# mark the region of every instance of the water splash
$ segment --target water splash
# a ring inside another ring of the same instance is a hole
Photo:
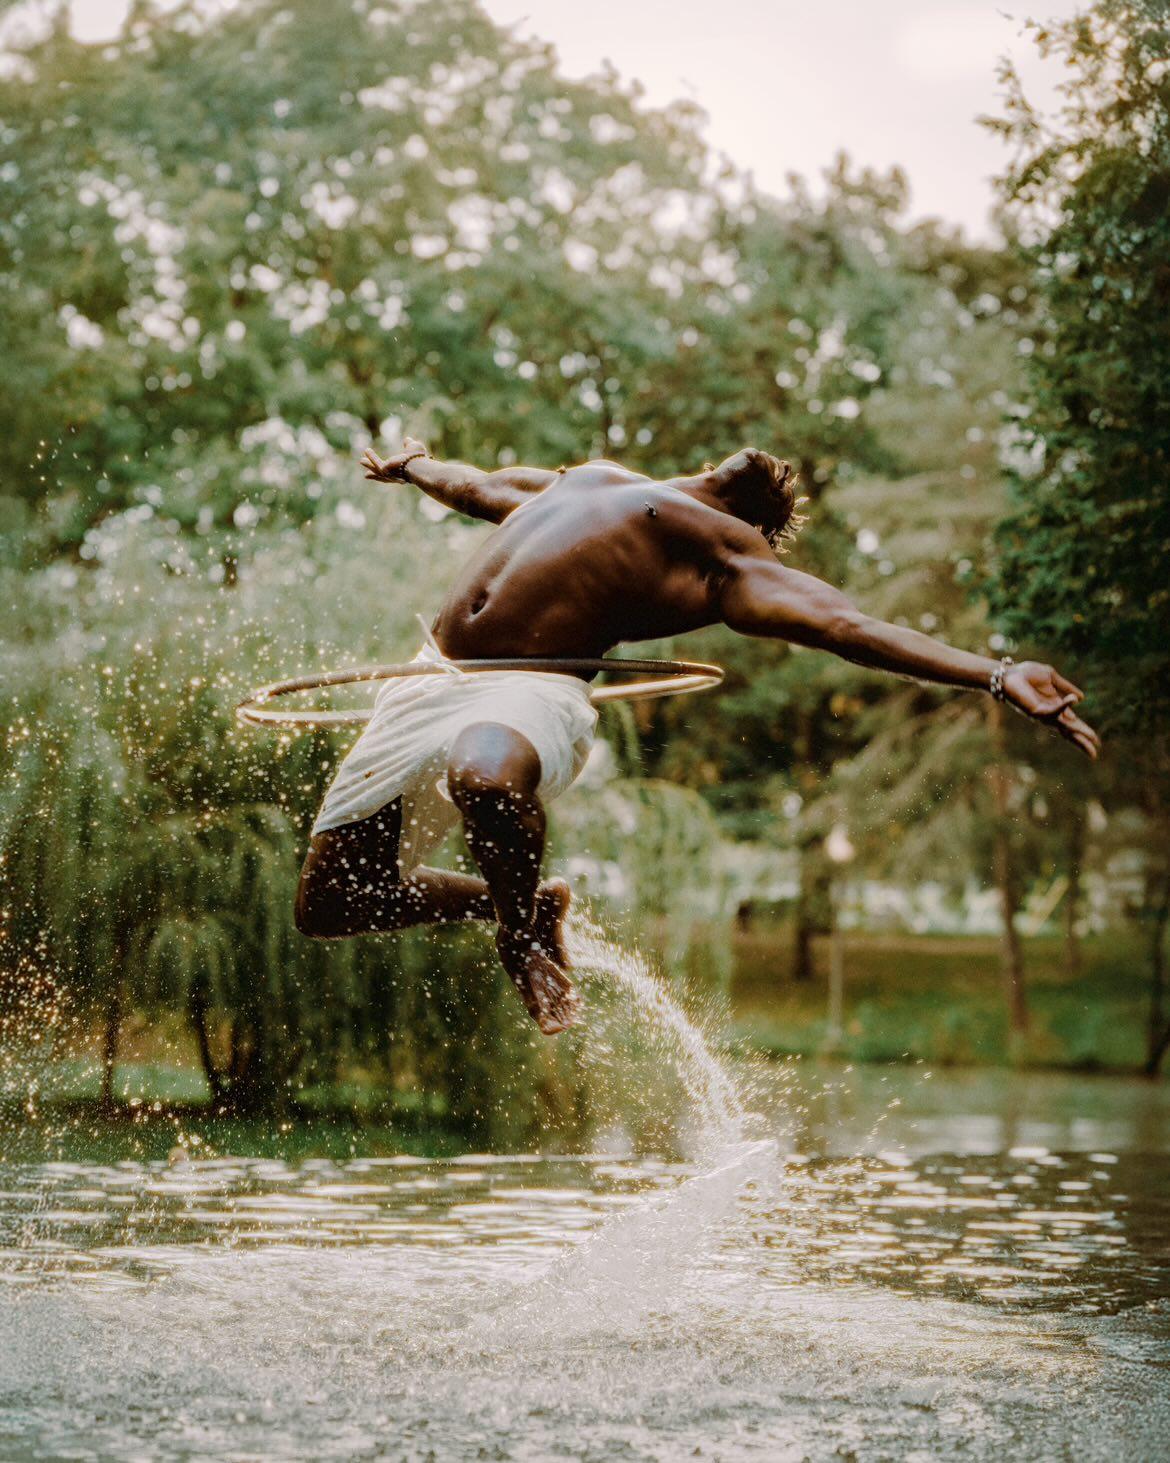
[[[649,1325],[684,1330],[687,1317],[698,1315],[720,1283],[711,1275],[715,1254],[740,1236],[740,1197],[747,1191],[769,1189],[775,1170],[776,1145],[771,1139],[736,1143],[718,1166],[690,1175],[669,1193],[644,1195],[630,1209],[614,1211],[581,1243],[548,1265],[532,1282],[508,1288],[496,1305],[479,1314],[455,1336],[455,1351],[489,1354],[527,1350],[534,1343],[569,1345],[592,1339],[609,1346],[615,1339],[635,1343]]]
[[[731,1148],[744,1141],[747,1112],[735,1080],[717,1057],[704,1035],[652,971],[643,954],[620,946],[590,917],[573,908],[566,925],[567,943],[573,966],[590,980],[611,986],[626,995],[633,1003],[638,1020],[648,1023],[670,1049],[696,1122],[698,1156],[718,1162]]]
[[[613,987],[633,1002],[635,1019],[646,1024],[672,1058],[687,1097],[696,1131],[696,1169],[669,1192],[644,1195],[632,1208],[611,1214],[597,1230],[526,1285],[508,1288],[498,1301],[458,1330],[456,1350],[491,1353],[522,1349],[537,1337],[570,1343],[594,1336],[635,1338],[651,1317],[660,1321],[693,1307],[709,1286],[708,1261],[737,1232],[741,1197],[747,1190],[770,1191],[777,1171],[777,1143],[771,1139],[752,1141],[746,1136],[750,1116],[734,1078],[640,952],[620,947],[590,918],[575,910],[565,929],[573,967],[591,983]]]

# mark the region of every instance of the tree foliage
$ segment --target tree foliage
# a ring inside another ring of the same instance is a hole
[[[1170,7],[1162,0],[1101,0],[1073,20],[1034,28],[1041,51],[1066,68],[1058,113],[1048,120],[1032,109],[1009,69],[1009,114],[995,125],[1016,151],[1002,185],[1036,274],[1043,304],[1041,331],[1030,369],[1031,413],[1020,423],[1012,506],[1000,529],[995,601],[1004,626],[1023,643],[1039,642],[1066,652],[1097,690],[1098,713],[1110,727],[1149,734],[1161,725],[1170,707],[1170,429],[1165,404],[1170,394]]]

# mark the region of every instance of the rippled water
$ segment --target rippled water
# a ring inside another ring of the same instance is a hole
[[[930,1078],[919,1072],[753,1077],[750,1120],[731,1089],[704,1070],[706,1047],[675,1031],[701,1141],[690,1163],[611,1153],[569,1157],[473,1155],[441,1162],[394,1156],[296,1162],[230,1157],[200,1161],[30,1164],[0,1167],[0,1458],[778,1459],[1159,1459],[1170,1435],[1170,1174],[1163,1095],[1134,1083]]]
[[[638,1158],[468,1158],[441,1163],[397,1158],[299,1164],[237,1159],[155,1165],[48,1164],[4,1174],[0,1306],[0,1446],[5,1456],[440,1457],[481,1458],[736,1457],[930,1457],[958,1446],[973,1457],[1156,1457],[1170,1419],[1170,1258],[1166,1253],[1169,1164],[1102,1154],[778,1162],[769,1144],[742,1144],[714,1171]]]

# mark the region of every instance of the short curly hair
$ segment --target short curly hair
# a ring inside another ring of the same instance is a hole
[[[786,552],[785,544],[794,540],[807,515],[797,510],[808,500],[796,494],[797,478],[789,463],[759,449],[744,449],[744,465],[735,474],[748,486],[748,502],[745,506],[747,515],[776,553]]]

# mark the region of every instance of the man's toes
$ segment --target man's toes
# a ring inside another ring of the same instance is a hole
[[[576,1020],[580,1009],[580,998],[567,976],[544,951],[531,930],[511,935],[501,931],[497,936],[497,945],[501,958],[527,1009],[544,1034],[552,1035],[564,1030]]]
[[[536,1018],[541,1035],[554,1036],[562,1033],[574,1023],[572,1017],[559,1014],[543,1013]]]
[[[554,1034],[574,1024],[579,1016],[582,1002],[579,993],[561,969],[546,959],[542,959],[540,972],[533,983],[543,1013],[538,1023],[545,1034]]]
[[[550,999],[536,1019],[542,1034],[551,1036],[564,1031],[576,1023],[579,1018],[582,1004],[580,995],[572,985],[566,982],[565,988]]]
[[[572,985],[567,983],[566,988],[557,1003],[557,1013],[563,1024],[562,1029],[572,1025],[579,1019],[583,1004],[582,998],[578,990]]]

